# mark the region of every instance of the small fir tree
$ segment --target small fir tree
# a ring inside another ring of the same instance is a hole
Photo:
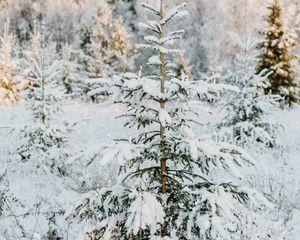
[[[279,146],[277,135],[279,125],[270,123],[267,119],[268,115],[275,111],[276,101],[281,97],[273,95],[264,95],[264,88],[267,86],[268,76],[265,76],[265,71],[261,71],[261,73],[257,75],[255,67],[257,60],[257,42],[252,40],[251,35],[246,32],[242,37],[237,37],[237,42],[240,47],[240,52],[236,55],[235,64],[235,70],[225,75],[225,81],[237,87],[237,91],[229,92],[227,96],[228,100],[225,107],[227,113],[225,117],[219,125],[221,135],[243,147],[253,147],[264,146],[273,148]]]
[[[146,239],[152,240],[223,239],[238,239],[239,225],[237,210],[243,211],[244,207],[242,203],[248,199],[247,191],[240,190],[236,176],[240,176],[237,167],[251,161],[249,157],[238,148],[227,143],[214,141],[212,136],[198,137],[193,131],[192,127],[197,118],[192,106],[200,106],[205,109],[206,102],[199,101],[195,102],[188,100],[207,99],[224,88],[224,84],[212,84],[202,81],[186,81],[185,75],[179,80],[173,70],[177,66],[171,62],[180,51],[171,47],[176,39],[181,38],[185,31],[166,31],[171,22],[186,15],[185,2],[165,12],[164,1],[160,0],[159,9],[148,4],[141,5],[157,19],[139,25],[154,34],[145,36],[146,43],[140,47],[152,50],[154,54],[149,60],[147,65],[153,66],[155,74],[145,77],[128,73],[122,76],[115,76],[109,89],[112,94],[119,95],[118,100],[126,106],[125,123],[134,133],[133,137],[129,139],[121,139],[109,145],[93,146],[85,154],[77,157],[81,160],[87,158],[90,164],[100,164],[103,175],[101,187],[71,209],[65,215],[67,219],[77,217],[81,219],[88,219],[91,225],[83,231],[83,239],[125,240]],[[236,180],[236,184],[231,183]]]
[[[261,44],[262,53],[259,57],[259,63],[258,61],[257,72],[259,73],[267,71],[269,84],[265,89],[266,93],[278,94],[282,96],[287,103],[291,104],[299,101],[298,90],[299,92],[299,84],[296,79],[294,66],[293,65],[293,61],[296,57],[289,52],[296,45],[292,35],[284,31],[281,17],[282,13],[281,5],[280,7],[278,0],[274,0],[273,4],[268,7],[269,13],[266,18],[266,21],[268,25],[268,29],[264,33],[264,39]]]
[[[34,187],[38,189],[34,196],[33,203],[39,208],[43,209],[43,219],[48,225],[48,230],[41,234],[39,238],[52,239],[58,239],[61,234],[62,230],[57,221],[60,218],[64,211],[63,203],[58,199],[54,201],[48,201],[48,199],[58,195],[65,190],[64,185],[65,178],[68,174],[66,159],[70,156],[67,146],[68,133],[72,130],[68,120],[64,119],[61,108],[64,90],[61,85],[59,77],[61,73],[63,65],[63,61],[59,60],[53,60],[53,53],[48,44],[48,40],[45,33],[44,24],[40,31],[37,27],[30,44],[35,47],[31,52],[27,50],[25,59],[26,67],[26,78],[30,80],[31,84],[27,93],[26,102],[28,109],[31,114],[31,118],[24,125],[19,134],[20,138],[17,142],[17,148],[15,152],[21,161],[18,165],[24,168],[20,172],[25,175],[34,183]],[[47,186],[47,192],[40,191]],[[28,218],[32,217],[31,212],[28,211]]]
[[[22,131],[22,140],[17,152],[23,161],[32,161],[34,167],[38,168],[47,166],[57,171],[62,174],[64,174],[63,165],[63,161],[60,161],[64,155],[62,147],[66,141],[66,134],[69,130],[67,122],[59,121],[57,115],[60,110],[60,101],[63,91],[59,86],[56,80],[62,68],[62,61],[57,60],[52,63],[52,56],[47,56],[47,41],[42,31],[33,33],[32,43],[31,44],[35,52],[27,52],[26,63],[27,67],[26,71],[28,75],[27,76],[31,83],[30,89],[28,91],[27,99],[28,106],[33,115],[30,124],[26,125]]]

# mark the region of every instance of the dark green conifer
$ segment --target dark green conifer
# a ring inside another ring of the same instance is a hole
[[[295,42],[292,37],[292,35],[284,31],[282,19],[281,20],[282,10],[278,0],[274,0],[273,4],[268,7],[269,13],[266,18],[266,21],[268,25],[268,29],[264,33],[264,39],[261,44],[262,53],[259,58],[257,69],[257,72],[267,74],[268,76],[269,85],[265,89],[266,93],[278,94],[282,96],[286,102],[290,104],[299,102],[298,89],[298,84],[295,75],[294,67],[292,62],[296,57],[289,52],[295,46]]]

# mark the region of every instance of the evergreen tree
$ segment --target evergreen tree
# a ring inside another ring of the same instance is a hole
[[[57,223],[57,219],[64,213],[63,203],[59,199],[54,201],[47,200],[59,195],[64,187],[63,183],[68,173],[66,160],[70,155],[67,149],[67,140],[71,127],[68,121],[63,116],[61,108],[64,90],[59,83],[59,78],[63,65],[63,61],[59,60],[53,60],[54,56],[50,45],[48,44],[49,40],[46,35],[44,25],[40,28],[36,28],[31,41],[32,51],[27,50],[25,54],[26,72],[26,78],[30,80],[31,84],[27,92],[26,101],[28,109],[31,114],[29,121],[26,122],[19,133],[20,138],[16,143],[17,148],[13,154],[15,160],[15,153],[20,161],[18,165],[24,168],[16,174],[25,175],[33,182],[33,187],[36,191],[33,195],[32,202],[33,206],[26,206],[25,208],[35,207],[43,210],[42,218],[48,225],[45,232],[38,234],[39,238],[52,239],[59,239],[62,229]],[[28,210],[28,219],[32,218],[36,214]],[[47,186],[52,186],[45,192],[40,190]]]
[[[141,72],[137,75],[128,73],[122,76],[115,76],[109,89],[121,103],[125,104],[127,112],[122,116],[126,118],[126,125],[133,131],[134,137],[127,139],[120,139],[110,145],[94,146],[83,155],[78,157],[80,159],[89,158],[89,164],[100,164],[103,175],[100,188],[77,204],[65,215],[67,219],[77,217],[90,220],[91,226],[83,232],[83,239],[116,239],[120,240],[147,239],[151,240],[190,239],[240,239],[236,236],[240,230],[237,209],[243,212],[243,204],[248,198],[247,191],[242,191],[237,185],[241,182],[234,176],[240,176],[238,166],[251,163],[251,158],[237,147],[224,142],[215,142],[212,136],[198,137],[193,131],[193,123],[197,121],[197,116],[194,112],[192,106],[197,106],[208,111],[205,107],[206,102],[199,101],[193,102],[197,99],[204,100],[217,93],[224,88],[224,84],[212,84],[202,81],[186,81],[186,76],[178,79],[173,69],[177,66],[171,62],[181,52],[171,47],[176,39],[180,39],[184,33],[184,30],[171,31],[167,28],[171,22],[186,15],[185,2],[165,12],[164,1],[160,0],[159,8],[146,4],[141,5],[157,19],[139,25],[154,34],[145,36],[146,43],[140,47],[151,50],[155,53],[146,64],[154,68],[154,75],[143,77]]]
[[[62,65],[62,61],[57,60],[52,63],[52,54],[48,54],[47,40],[43,30],[40,31],[36,29],[32,37],[31,48],[32,46],[33,51],[27,52],[25,61],[27,66],[26,70],[27,76],[31,83],[30,89],[28,90],[27,103],[32,115],[32,121],[22,129],[22,140],[18,149],[17,152],[23,161],[32,161],[34,167],[38,168],[47,166],[59,173],[64,174],[63,163],[60,158],[65,157],[62,148],[66,140],[66,134],[69,130],[68,123],[62,121],[58,121],[58,113],[61,111],[60,106],[60,101],[63,91],[59,86],[55,79],[61,70]]]
[[[255,67],[257,60],[257,42],[253,41],[249,33],[245,32],[242,37],[237,36],[237,42],[240,47],[240,52],[236,55],[235,64],[235,70],[225,75],[225,81],[237,87],[236,91],[229,92],[227,97],[228,101],[225,106],[227,112],[225,117],[219,125],[221,135],[243,147],[253,147],[264,146],[272,148],[279,145],[277,138],[277,133],[279,126],[268,122],[267,117],[270,114],[275,111],[276,101],[281,97],[273,95],[265,95],[263,90],[267,85],[267,77],[264,71],[257,75]]]
[[[291,35],[284,31],[281,17],[282,13],[281,5],[280,7],[278,0],[274,0],[273,4],[268,7],[269,11],[266,21],[268,25],[268,29],[264,33],[265,38],[261,44],[262,53],[259,58],[259,62],[257,68],[257,72],[260,73],[267,70],[269,86],[264,89],[266,93],[280,94],[288,104],[299,102],[298,90],[299,84],[296,79],[293,63],[295,56],[290,54],[290,50],[295,46],[295,42]]]

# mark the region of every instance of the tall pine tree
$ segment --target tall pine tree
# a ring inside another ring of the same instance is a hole
[[[298,90],[298,83],[295,77],[295,70],[292,62],[296,57],[289,52],[296,45],[291,35],[284,31],[282,19],[281,20],[282,10],[278,0],[274,0],[273,4],[268,7],[269,13],[266,18],[266,21],[268,25],[268,29],[264,33],[265,38],[261,44],[262,53],[259,58],[259,62],[257,68],[257,72],[260,73],[267,70],[269,86],[264,89],[266,93],[280,94],[287,103],[291,104],[299,101]]]

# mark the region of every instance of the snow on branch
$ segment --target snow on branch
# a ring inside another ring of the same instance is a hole
[[[48,81],[52,80],[58,73],[62,69],[63,65],[63,61],[59,60],[55,60],[57,61],[54,61],[46,71],[45,74],[48,77],[44,80]]]
[[[185,31],[183,30],[177,30],[179,31],[174,31],[169,34],[169,35],[165,37],[160,40],[160,43],[164,44],[176,39],[181,39],[185,33]]]
[[[155,8],[152,6],[148,4],[144,3],[141,4],[141,5],[146,11],[154,14],[159,16],[160,15],[160,11]]]
[[[162,46],[154,46],[147,44],[140,44],[139,47],[140,48],[150,49],[156,51],[161,52],[159,53],[170,54],[179,54],[180,52],[180,50],[178,49],[169,49]]]
[[[182,18],[189,14],[188,13],[187,11],[180,11],[187,6],[187,3],[183,3],[183,4],[177,6],[171,9],[167,12],[165,16],[160,22],[161,25],[165,25],[166,24],[171,20],[175,18]]]
[[[160,41],[157,37],[153,36],[149,35],[151,36],[146,36],[144,37],[145,41],[154,43],[159,44],[160,44]]]
[[[162,47],[159,47],[159,51],[162,53],[167,54],[179,54],[180,52],[180,50],[178,49],[168,49],[164,47],[160,46]]]
[[[148,44],[139,44],[139,46],[138,44],[139,48],[148,49],[156,51],[159,51],[159,47],[150,45]]]
[[[144,37],[144,40],[148,42],[158,44],[156,45],[166,44],[170,44],[170,45],[174,43],[174,40],[179,39],[180,39],[184,36],[182,35],[186,32],[183,30],[178,30],[180,31],[176,31],[172,32],[167,36],[161,39],[159,39],[156,37],[152,35],[149,35]]]
[[[169,114],[165,109],[160,109],[159,114],[159,120],[163,127],[164,126],[165,128],[166,124],[168,124],[172,122],[172,119]]]
[[[154,195],[148,192],[141,192],[143,193],[138,193],[135,199],[130,206],[127,212],[129,213],[127,220],[125,224],[128,229],[128,233],[129,235],[132,231],[134,235],[137,235],[140,229],[145,230],[149,225],[150,231],[153,235],[157,230],[158,224],[164,222],[165,214],[164,210],[161,204]]]
[[[161,29],[160,24],[155,21],[147,21],[147,23],[143,23],[141,22],[138,24],[140,28],[142,28],[150,30],[158,34],[162,33],[161,32]]]
[[[151,57],[150,57],[148,61],[147,65],[157,65],[157,66],[161,65],[161,61],[158,55],[156,55]]]

